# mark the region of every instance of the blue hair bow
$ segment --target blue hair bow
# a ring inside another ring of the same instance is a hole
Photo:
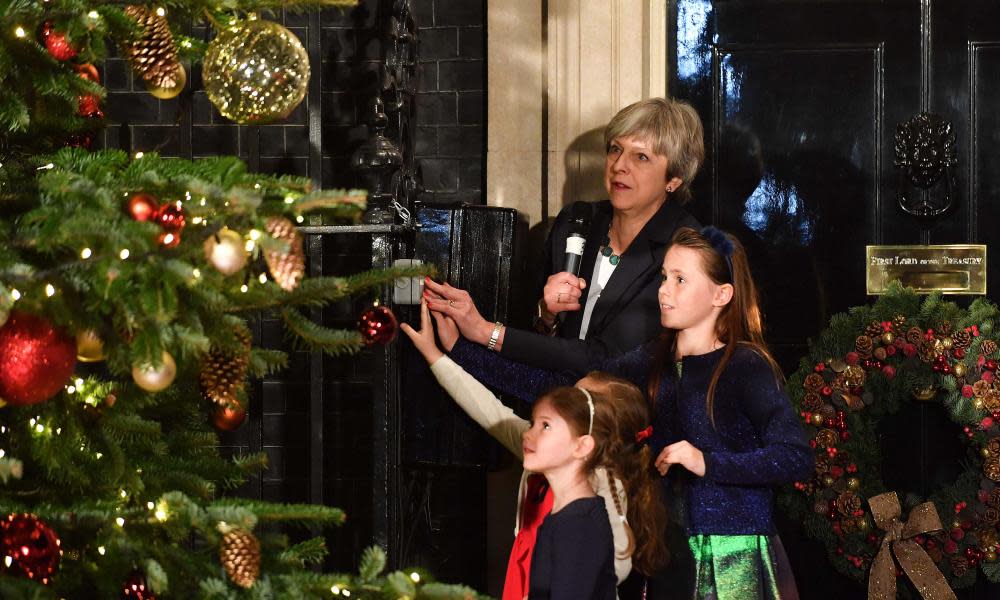
[[[735,247],[729,236],[719,229],[713,226],[706,226],[701,229],[700,233],[709,243],[717,253],[725,259],[729,272],[731,283],[733,280],[732,254],[734,251]]]

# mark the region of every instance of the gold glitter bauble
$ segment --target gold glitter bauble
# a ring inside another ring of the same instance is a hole
[[[816,413],[811,416],[811,423],[816,426],[820,426],[824,423],[825,419],[824,419],[823,415],[819,414],[820,413]]]
[[[990,552],[986,552],[984,558],[989,562],[995,562],[997,559],[997,553],[993,551],[988,551]]]
[[[895,339],[895,335],[891,332],[884,332],[881,337],[882,343],[886,345],[890,345],[894,343]]]
[[[975,398],[972,403],[974,409],[978,410],[982,410],[984,407],[984,402],[983,400],[979,398]]]
[[[855,490],[859,489],[860,485],[860,479],[853,477],[847,479],[847,485],[850,490]]]
[[[146,84],[146,88],[149,93],[155,97],[164,100],[168,100],[176,97],[183,91],[186,83],[186,71],[181,63],[177,63],[172,86],[158,86],[148,82]]]
[[[964,377],[967,372],[967,366],[963,363],[958,363],[953,366],[953,371],[956,377]]]
[[[214,235],[207,238],[203,246],[206,259],[212,266],[225,275],[231,275],[241,270],[246,264],[248,258],[243,238],[240,234],[230,229],[223,227]]]
[[[827,487],[829,487],[833,485],[835,480],[834,479],[831,475],[824,475],[821,480],[823,485]]]
[[[238,22],[221,32],[209,45],[205,53],[202,74],[204,87],[210,100],[224,117],[241,124],[264,124],[286,118],[302,100],[306,94],[310,73],[308,54],[297,37],[279,24],[264,20],[254,19]]]
[[[141,388],[149,392],[158,392],[163,390],[170,386],[176,377],[177,367],[173,358],[168,352],[164,351],[159,366],[154,366],[150,364],[136,365],[132,367],[132,377],[136,384]]]
[[[941,344],[944,348],[945,349],[951,349],[953,345],[953,340],[949,337],[950,338],[945,338],[941,340]]]
[[[77,333],[76,337],[77,351],[77,359],[81,362],[97,362],[105,359],[104,349],[102,340],[94,330],[84,330]]]

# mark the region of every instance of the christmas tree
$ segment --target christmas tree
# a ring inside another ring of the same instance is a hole
[[[326,506],[265,503],[226,496],[264,463],[261,456],[220,457],[217,431],[237,428],[246,416],[246,382],[286,366],[285,353],[254,347],[247,321],[266,311],[280,315],[290,336],[303,346],[334,354],[354,352],[366,343],[385,342],[394,320],[386,308],[373,307],[360,331],[330,329],[308,319],[310,310],[421,272],[414,269],[375,271],[348,277],[305,278],[303,241],[294,224],[317,211],[336,219],[356,220],[365,208],[364,191],[314,189],[308,179],[251,173],[236,157],[191,161],[89,148],[104,122],[99,64],[110,48],[125,57],[153,95],[170,99],[188,85],[184,61],[202,61],[205,90],[220,113],[241,124],[266,123],[284,118],[303,98],[310,65],[296,37],[278,24],[249,14],[289,4],[254,0],[174,0],[158,5],[127,5],[81,0],[0,0],[0,307],[0,598],[131,598],[476,597],[468,588],[432,583],[426,573],[402,571],[384,575],[385,553],[374,547],[363,553],[357,575],[322,573],[325,544],[318,530],[344,521],[343,512]],[[205,23],[215,31],[209,44],[186,36],[179,24]],[[298,8],[352,4],[345,0],[305,1]]]

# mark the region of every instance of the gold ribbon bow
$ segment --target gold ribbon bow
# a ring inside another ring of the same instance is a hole
[[[901,508],[896,492],[888,492],[870,498],[869,502],[875,522],[879,528],[885,531],[880,548],[873,562],[869,577],[868,600],[896,600],[896,571],[893,561],[892,554],[925,600],[956,600],[956,596],[937,567],[922,547],[911,538],[917,535],[943,529],[933,502],[926,502],[917,506],[912,510],[906,523],[901,522]]]

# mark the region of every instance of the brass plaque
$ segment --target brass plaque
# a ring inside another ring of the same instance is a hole
[[[985,295],[987,288],[987,245],[956,244],[952,245],[883,245],[866,247],[866,271],[867,293],[873,295],[885,293],[891,281],[896,280],[920,293],[941,292],[947,294],[968,294]]]

